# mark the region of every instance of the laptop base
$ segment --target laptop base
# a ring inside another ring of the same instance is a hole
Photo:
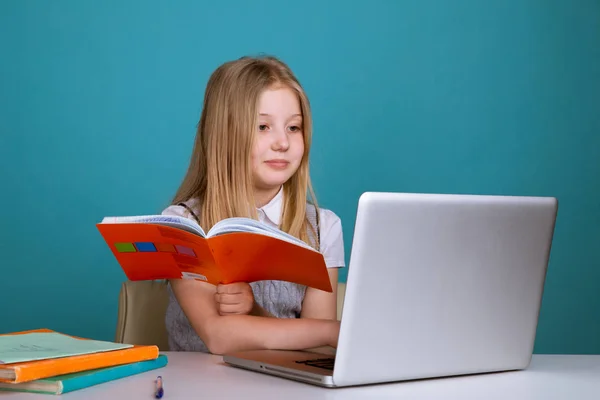
[[[333,380],[333,368],[329,369],[310,365],[305,361],[314,360],[318,360],[316,364],[326,365],[321,360],[335,357],[332,355],[309,351],[301,351],[258,350],[254,351],[248,351],[229,354],[223,356],[223,361],[228,365],[252,371],[259,372],[324,387],[335,387]]]

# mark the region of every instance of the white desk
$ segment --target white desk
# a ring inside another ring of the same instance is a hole
[[[600,400],[600,355],[579,356],[565,355],[535,355],[529,369],[525,371],[499,373],[439,379],[335,389],[322,388],[294,381],[230,367],[222,363],[221,357],[198,353],[167,353],[170,363],[164,368],[110,382],[63,395],[59,398],[95,400],[120,399],[132,400],[153,398],[154,380],[158,374],[163,377],[165,391],[164,400],[179,399],[216,399],[221,398],[250,399],[360,399],[381,398],[406,399],[484,399],[488,400],[503,399],[519,400],[524,399],[557,399]],[[58,396],[0,392],[0,400],[52,399]]]

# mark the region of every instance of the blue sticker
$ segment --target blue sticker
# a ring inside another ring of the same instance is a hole
[[[139,252],[155,252],[157,251],[156,248],[152,242],[135,242],[135,245]]]

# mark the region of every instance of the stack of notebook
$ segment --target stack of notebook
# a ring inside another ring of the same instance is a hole
[[[61,394],[163,367],[167,364],[166,356],[160,354],[157,346],[123,344],[104,341],[91,340],[67,335],[46,329],[40,329],[0,335],[0,390],[5,390],[54,394]]]

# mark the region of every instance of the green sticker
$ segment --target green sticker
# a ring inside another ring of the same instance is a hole
[[[125,252],[136,252],[136,248],[134,247],[133,243],[115,243],[115,246],[118,252],[124,253]]]

